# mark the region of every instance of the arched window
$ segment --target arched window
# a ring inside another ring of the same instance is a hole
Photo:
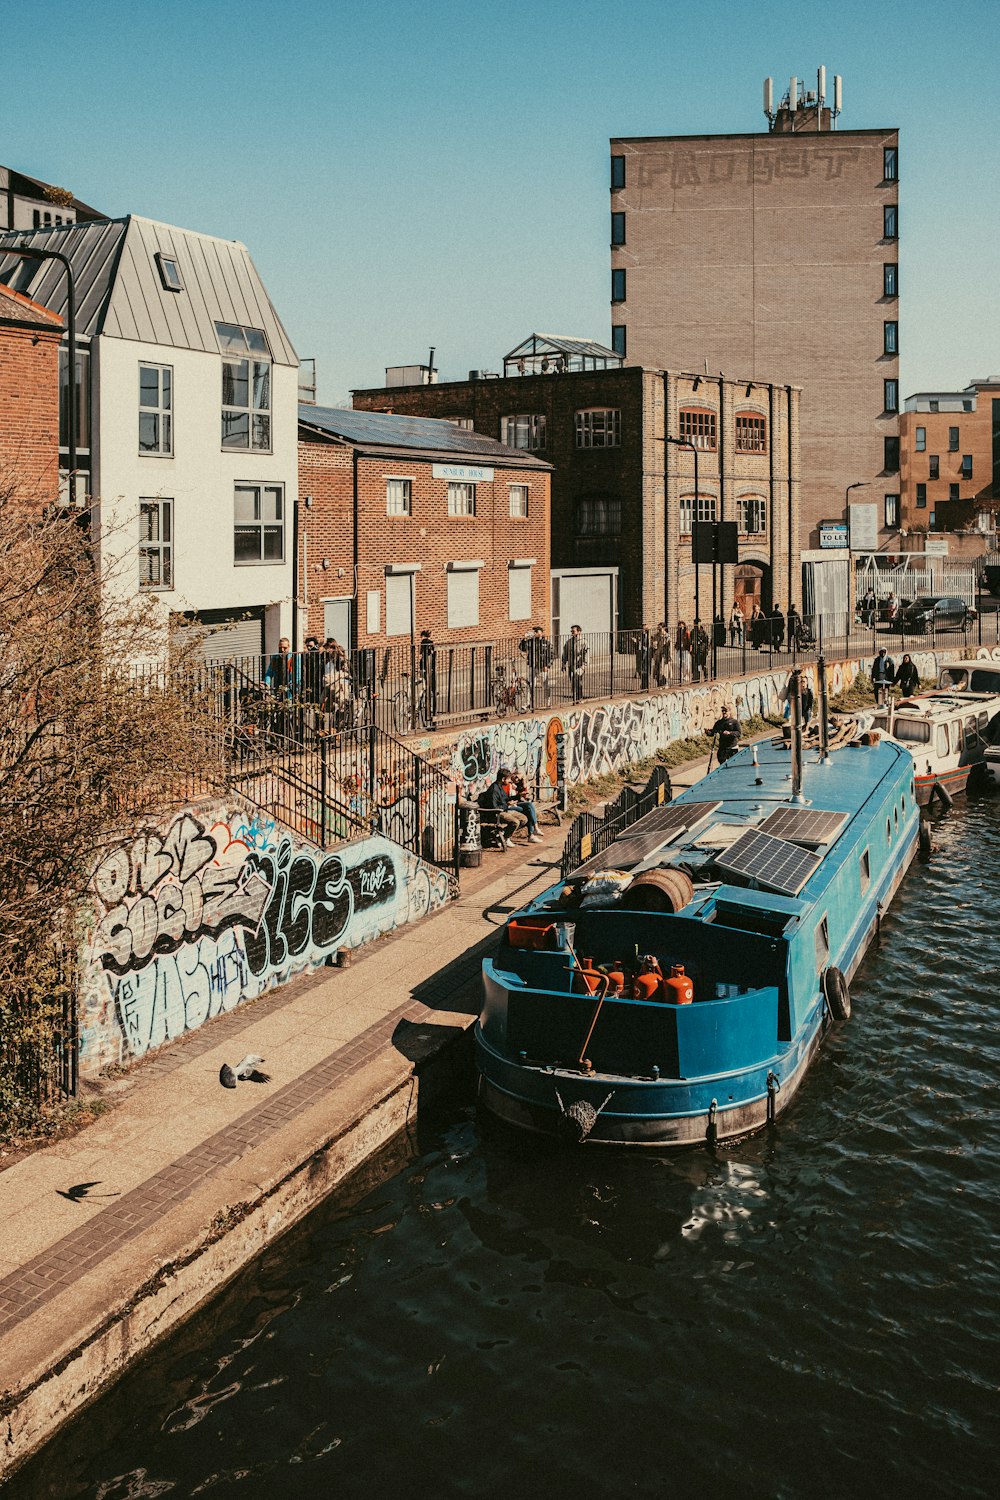
[[[737,498],[737,520],[740,533],[746,535],[760,535],[767,533],[767,500],[762,496],[748,495]]]
[[[679,412],[679,434],[681,438],[692,443],[698,449],[704,451],[714,451],[717,447],[717,425],[715,412],[707,408],[688,407]]]
[[[735,447],[737,452],[746,453],[763,454],[767,452],[767,427],[766,418],[759,413],[746,411],[735,414]]]
[[[692,524],[694,520],[714,522],[717,518],[717,504],[715,496],[699,494],[696,505],[694,495],[690,493],[679,496],[679,530],[681,536],[692,536]]]

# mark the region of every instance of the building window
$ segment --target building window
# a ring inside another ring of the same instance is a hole
[[[407,516],[411,515],[412,495],[412,480],[408,478],[386,478],[386,515],[391,516]]]
[[[525,484],[513,484],[508,486],[509,502],[509,517],[514,518],[527,518],[528,510],[529,487]]]
[[[949,501],[958,501],[960,498],[960,487],[959,483],[949,483]]]
[[[885,436],[884,441],[884,471],[889,472],[899,472],[899,436]]]
[[[470,431],[474,430],[474,420],[472,417],[458,416],[452,416],[445,419],[460,429]]]
[[[898,296],[898,263],[883,263],[883,296],[893,298]]]
[[[532,615],[532,570],[530,566],[512,567],[508,567],[508,619],[512,621],[530,619]]]
[[[767,501],[761,497],[739,497],[737,501],[737,518],[740,532],[749,535],[758,535],[766,533],[767,525]]]
[[[476,512],[476,487],[475,483],[459,482],[448,482],[448,515],[454,517],[474,517]]]
[[[501,420],[501,441],[508,446],[529,451],[536,451],[546,447],[546,419],[545,415],[527,414],[504,416]]]
[[[140,590],[168,590],[173,588],[172,553],[172,498],[140,499],[139,582]]]
[[[610,183],[612,191],[622,190],[626,184],[625,159],[623,155],[611,156],[611,176]]]
[[[915,451],[920,452],[925,451],[926,445],[926,428],[922,426],[917,426],[915,430]]]
[[[281,563],[284,559],[284,530],[283,487],[266,485],[236,485],[235,493],[234,560],[236,565],[248,565],[265,563]]]
[[[611,216],[611,244],[614,246],[621,246],[625,244],[625,216],[624,212],[613,212]]]
[[[172,292],[179,292],[183,290],[183,283],[176,258],[157,251],[154,257],[159,273],[163,288]]]
[[[931,480],[938,480],[940,476],[939,467],[939,455],[928,455],[928,478]]]
[[[898,178],[898,148],[894,147],[886,147],[883,152],[884,160],[884,181],[896,181]]]
[[[612,303],[621,303],[626,301],[626,269],[612,269],[612,282],[611,299]]]
[[[715,522],[716,518],[716,499],[712,496],[699,496],[695,507],[694,497],[689,495],[679,497],[679,528],[681,536],[690,536],[692,532],[692,520]]]
[[[226,449],[248,449],[268,452],[271,447],[271,363],[269,346],[262,330],[216,322],[217,338],[223,355],[222,372],[222,446]]]
[[[139,364],[139,454],[169,456],[173,454],[172,437],[172,369],[168,366]]]
[[[581,498],[577,504],[577,534],[581,537],[608,536],[619,536],[621,529],[621,498],[605,496]]]
[[[898,412],[898,381],[895,379],[886,379],[884,382],[884,410],[887,412]]]
[[[612,328],[612,348],[615,353],[624,358],[626,355],[626,325],[614,325]]]
[[[714,451],[717,445],[716,432],[716,416],[714,412],[700,409],[682,409],[679,415],[679,436],[690,442],[697,448],[704,451]]]
[[[973,401],[970,399],[964,399],[962,404],[964,412],[971,412],[973,409]]]
[[[897,528],[899,524],[900,498],[898,493],[884,494],[884,526],[888,528]]]
[[[933,413],[937,413],[939,410],[939,402],[936,400],[930,400],[928,403],[928,410]]]
[[[884,321],[884,354],[898,354],[898,323],[895,321]]]
[[[762,454],[767,452],[766,429],[766,420],[762,416],[745,413],[737,413],[735,420],[735,444],[737,452]]]
[[[973,477],[973,459],[971,454],[962,455],[961,474],[963,479],[968,480]]]
[[[949,428],[949,451],[953,452],[957,452],[959,447],[959,429],[956,425]]]
[[[592,409],[578,410],[575,414],[575,424],[576,446],[580,448],[605,448],[619,445],[621,440],[620,429],[620,410],[596,408]]]
[[[936,514],[934,510],[929,511],[928,526],[930,530],[936,529]]]
[[[927,504],[927,485],[919,482],[916,486],[916,508],[925,508]]]
[[[478,626],[480,617],[479,594],[479,572],[477,568],[463,568],[451,570],[447,573],[447,621],[449,629],[454,629]]]
[[[883,237],[888,240],[894,240],[898,238],[898,204],[886,204],[884,208],[884,226]]]

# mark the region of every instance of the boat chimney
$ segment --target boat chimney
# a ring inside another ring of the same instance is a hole
[[[821,654],[817,661],[819,728],[820,752],[820,764],[825,763],[829,761],[828,726],[828,694],[825,657]]]
[[[760,774],[757,747],[755,744],[752,749],[752,763],[755,769],[755,785],[759,786],[763,785],[763,779]]]
[[[787,689],[790,708],[791,729],[792,801],[798,803],[805,801],[802,792],[802,744],[801,701],[801,671],[797,668],[792,671]]]

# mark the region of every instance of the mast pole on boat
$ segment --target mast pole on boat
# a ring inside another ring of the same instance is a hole
[[[817,661],[819,728],[819,760],[821,764],[829,761],[828,711],[828,695],[825,657],[821,654]]]
[[[801,671],[796,667],[792,671],[787,690],[789,699],[791,728],[792,794],[791,801],[798,803],[805,801],[802,791],[802,743],[801,700]]]

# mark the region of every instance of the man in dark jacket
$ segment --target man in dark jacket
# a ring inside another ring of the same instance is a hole
[[[516,799],[513,795],[513,789],[507,771],[501,771],[495,780],[479,796],[478,801],[480,808],[491,814],[495,814],[495,819],[506,837],[512,837],[520,829],[527,825],[528,820],[525,814],[512,805]]]
[[[740,734],[740,723],[733,715],[732,705],[727,703],[723,707],[722,714],[709,731],[710,736],[714,737],[718,736],[718,761],[720,765],[737,753]]]
[[[776,602],[773,606],[769,616],[771,647],[776,651],[780,651],[784,645],[785,631],[785,618],[779,604]]]
[[[520,641],[520,649],[526,655],[532,692],[532,701],[533,707],[539,706],[543,694],[547,707],[552,701],[552,694],[549,671],[554,655],[552,643],[546,635],[541,625],[535,625],[530,632]]]
[[[885,702],[889,688],[895,679],[895,665],[885,648],[880,648],[872,664],[871,677],[877,706]]]

